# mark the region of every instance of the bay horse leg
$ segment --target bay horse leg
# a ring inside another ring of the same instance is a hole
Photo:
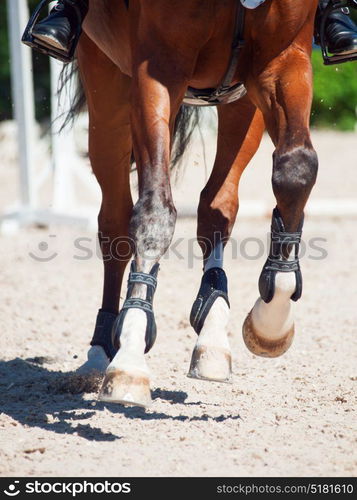
[[[187,86],[187,81],[179,60],[175,61],[175,54],[170,50],[163,47],[160,41],[157,47],[152,47],[152,37],[139,44],[133,65],[132,106],[131,118],[134,146],[134,152],[138,170],[139,184],[139,198],[134,207],[130,222],[130,234],[133,244],[135,255],[128,281],[128,288],[126,300],[114,326],[115,343],[120,348],[107,370],[99,397],[103,401],[147,407],[151,402],[149,370],[144,355],[152,348],[156,335],[156,328],[152,305],[153,297],[156,287],[159,261],[169,247],[173,236],[176,219],[176,210],[173,203],[169,174],[171,136],[172,126]],[[157,58],[166,53],[171,56],[163,61]],[[150,38],[150,29],[147,34]]]
[[[132,149],[130,121],[130,90],[131,82],[98,48],[83,32],[77,52],[81,78],[87,99],[89,118],[89,154],[91,165],[102,191],[102,201],[98,219],[99,230],[98,235],[104,262],[104,280],[102,306],[98,313],[96,326],[88,356],[88,361],[79,369],[79,373],[85,373],[95,369],[104,373],[116,351],[113,346],[111,337],[112,327],[118,313],[120,293],[123,275],[127,264],[131,257],[131,247],[128,241],[129,222],[132,209],[132,202],[129,182],[130,160]]]
[[[273,157],[272,187],[277,201],[277,206],[273,213],[272,224],[272,239],[269,257],[263,269],[259,282],[260,295],[243,326],[243,336],[248,349],[260,356],[275,357],[284,353],[291,345],[294,334],[293,301],[298,301],[302,292],[302,279],[297,255],[303,222],[303,211],[317,176],[318,160],[310,139],[309,121],[312,97],[312,74],[309,50],[303,51],[297,47],[289,50],[272,63],[274,67],[269,67],[256,78],[252,78],[248,83],[249,96],[261,108],[269,132],[276,147]]]
[[[227,327],[229,316],[229,305],[226,274],[223,269],[223,250],[231,234],[238,210],[238,187],[241,175],[258,148],[265,128],[262,114],[247,96],[235,103],[218,107],[218,139],[216,159],[211,175],[201,194],[198,212],[198,225],[197,236],[204,258],[204,272],[199,293],[191,313],[191,323],[198,335],[197,342],[193,352],[188,377],[223,382],[229,382],[231,378],[231,352],[228,340]]]

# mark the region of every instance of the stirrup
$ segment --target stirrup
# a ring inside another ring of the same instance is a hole
[[[304,217],[302,219],[296,232],[286,232],[281,215],[277,207],[273,212],[271,230],[271,242],[270,253],[261,273],[259,280],[259,290],[261,298],[264,302],[268,303],[273,299],[275,291],[275,280],[277,272],[295,272],[296,286],[295,291],[291,297],[291,300],[296,301],[302,296],[302,276],[299,261],[299,249],[301,240]],[[294,245],[294,258],[290,260],[285,259],[283,253],[284,247]]]
[[[322,15],[320,23],[319,38],[319,42],[321,46],[322,55],[325,65],[332,65],[357,60],[357,52],[349,54],[339,54],[329,55],[325,33],[325,29],[326,23],[330,14],[335,10],[342,9],[347,7],[351,7],[357,9],[357,0],[331,0],[329,5],[325,9]]]
[[[21,40],[24,44],[46,55],[50,56],[67,64],[73,60],[76,47],[82,31],[81,24],[82,18],[80,10],[74,1],[71,3],[78,17],[78,27],[75,36],[71,42],[70,47],[68,51],[62,51],[46,44],[42,41],[34,37],[32,31],[38,20],[43,9],[47,7],[52,0],[41,0],[39,4],[33,13],[26,27]]]
[[[153,308],[153,300],[157,285],[157,277],[159,269],[159,265],[158,263],[154,265],[149,274],[136,271],[136,264],[134,260],[131,265],[131,268],[128,279],[128,285],[127,296],[120,312],[113,325],[112,334],[112,341],[115,349],[119,350],[120,346],[120,336],[126,315],[129,309],[138,309],[144,311],[147,317],[147,324],[145,336],[145,340],[146,344],[145,353],[149,352],[153,345],[156,339],[157,331]],[[132,298],[131,296],[133,289],[136,284],[143,284],[147,286],[146,299],[136,298]]]

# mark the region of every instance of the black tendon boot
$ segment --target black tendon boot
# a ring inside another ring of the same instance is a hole
[[[31,19],[25,31],[22,41],[35,49],[65,62],[72,61],[81,31],[81,25],[88,11],[88,0],[58,0],[57,4],[53,7],[48,16],[39,22],[37,20],[42,9],[47,6],[48,2],[47,0],[41,2]]]
[[[343,62],[357,58],[357,26],[351,18],[349,9],[347,5],[357,6],[357,2],[353,0],[338,3],[345,3],[347,7],[332,9],[333,4],[338,5],[337,0],[320,0],[316,16],[315,25],[315,41],[322,46],[324,58],[326,64]],[[327,52],[334,55],[331,59],[327,57]],[[323,28],[323,33],[320,32]],[[324,27],[322,24],[324,21]]]

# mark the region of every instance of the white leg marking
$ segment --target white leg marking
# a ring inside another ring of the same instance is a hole
[[[144,356],[145,346],[145,337],[147,321],[147,317],[144,311],[137,309],[130,309],[126,314],[123,325],[123,328],[120,337],[120,348],[116,355],[113,359],[108,368],[108,372],[119,369],[127,372],[136,374],[141,373],[147,375],[150,373]]]
[[[197,341],[197,346],[202,346],[202,345],[220,348],[230,350],[227,332],[227,326],[229,318],[229,308],[224,298],[218,297],[214,303],[205,321]]]
[[[294,322],[293,317],[293,302],[289,299],[295,290],[296,286],[295,273],[277,273],[275,283],[275,293],[271,303],[266,303],[259,297],[252,310],[252,321],[255,329],[258,335],[260,334],[264,339],[273,340],[278,340],[292,328]]]
[[[98,398],[103,401],[147,407],[151,404],[151,399],[149,375],[149,370],[145,358],[145,335],[147,318],[144,311],[137,309],[130,309],[126,314],[120,338],[120,348],[116,355],[106,370],[105,378]]]
[[[188,376],[193,378],[223,382],[231,382],[231,352],[228,340],[227,327],[229,316],[229,309],[227,304],[223,298],[219,297],[214,303],[206,319],[203,327],[200,333],[192,355]]]
[[[94,372],[99,372],[104,374],[110,362],[110,361],[106,354],[104,350],[101,346],[91,346],[87,354],[87,360],[82,366],[78,368],[76,373],[79,375],[85,375],[90,374]]]

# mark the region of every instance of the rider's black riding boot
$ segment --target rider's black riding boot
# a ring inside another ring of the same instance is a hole
[[[78,40],[77,33],[88,11],[88,0],[58,0],[57,4],[53,8],[48,16],[33,27],[32,31],[32,35],[40,47],[42,46],[54,49],[65,55],[73,54],[75,47],[73,46]]]
[[[325,34],[328,51],[332,54],[350,54],[357,53],[357,27],[349,15],[350,13],[348,8],[343,8],[331,12],[327,19],[325,27]],[[320,40],[320,25],[323,12],[331,0],[319,0],[319,4],[316,16],[315,25],[315,39],[318,44]]]

